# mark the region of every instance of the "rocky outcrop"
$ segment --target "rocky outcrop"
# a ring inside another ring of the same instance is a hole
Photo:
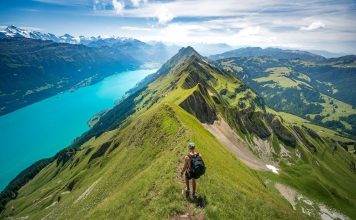
[[[207,81],[212,79],[212,75],[207,72],[208,71],[201,66],[200,66],[199,62],[190,61],[190,62],[194,62],[188,66],[184,71],[188,72],[189,73],[184,82],[182,86],[182,88],[186,89],[190,89],[194,87],[199,83],[205,86]]]
[[[293,129],[296,133],[298,137],[305,146],[313,153],[317,153],[317,149],[315,145],[311,142],[309,141],[307,136],[304,133],[302,129],[303,128],[301,128],[297,126],[293,126]],[[313,134],[317,135],[314,131]],[[309,130],[311,131],[310,128]],[[320,138],[319,135],[318,137]],[[316,137],[315,135],[314,137]]]
[[[235,108],[231,108],[226,110],[227,117],[229,122],[235,124],[234,128],[235,127],[245,134],[249,133],[253,133],[257,135],[260,139],[265,139],[271,135],[271,132],[264,122],[264,113],[260,112],[257,112],[251,109],[252,110],[243,110],[239,111]]]
[[[303,126],[302,126],[304,130],[306,130],[309,135],[314,139],[319,141],[324,142],[322,138],[314,131],[307,127]]]
[[[280,117],[275,116],[273,117],[271,117],[270,124],[274,132],[277,136],[279,140],[290,146],[295,147],[297,142],[295,136],[284,126],[279,118]]]
[[[212,100],[211,100],[205,87],[204,87],[200,84],[198,84],[197,89],[189,96],[179,105],[181,107],[186,111],[194,115],[200,122],[204,123],[213,124],[214,121],[217,120],[217,115],[215,107]]]

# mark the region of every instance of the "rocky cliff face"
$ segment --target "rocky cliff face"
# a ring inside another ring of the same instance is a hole
[[[193,93],[184,100],[179,106],[181,107],[188,112],[194,115],[200,122],[205,123],[212,124],[216,119],[217,121],[217,115],[215,107],[212,100],[208,94],[207,90],[200,84],[197,84],[196,88]]]

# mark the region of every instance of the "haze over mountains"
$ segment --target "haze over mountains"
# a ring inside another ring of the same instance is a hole
[[[1,102],[0,111],[0,115],[5,114],[27,105],[63,91],[94,83],[109,75],[126,70],[131,70],[141,68],[151,68],[156,67],[170,57],[175,51],[175,47],[169,47],[159,43],[149,44],[134,39],[120,38],[82,38],[76,39],[70,35],[56,36],[52,34],[31,31],[9,26],[1,33],[0,42],[1,85],[0,98]]]
[[[167,47],[172,50],[170,56],[171,56],[183,45],[173,44],[165,44],[158,41],[145,42],[132,38],[112,36],[111,37],[105,36],[93,36],[87,37],[82,35],[78,36],[73,36],[69,34],[65,34],[60,36],[57,36],[51,33],[46,33],[39,31],[21,28],[12,25],[0,30],[0,38],[5,38],[22,37],[40,40],[49,40],[60,43],[81,44],[94,47],[106,46],[110,47],[114,46],[139,44],[144,45],[146,44],[154,46],[156,44]],[[262,55],[266,54],[270,55],[274,54],[275,55],[282,51],[288,52],[293,57],[300,57],[302,54],[317,58],[317,55],[329,58],[344,56],[347,53],[336,53],[320,50],[311,50],[311,52],[290,49],[268,48],[264,50],[258,47],[250,47],[233,50],[235,48],[227,43],[197,43],[191,43],[191,45],[204,56],[210,56],[210,58],[215,59],[227,57],[231,57],[231,53],[235,56],[240,56],[235,53],[240,53],[245,56],[248,55],[247,52],[251,55]],[[301,53],[298,56],[297,53]]]

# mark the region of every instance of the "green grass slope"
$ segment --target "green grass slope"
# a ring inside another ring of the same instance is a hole
[[[139,116],[126,128],[114,130],[86,143],[64,164],[54,162],[43,170],[31,182],[21,189],[17,198],[9,203],[3,216],[28,217],[29,219],[52,218],[65,219],[69,218],[74,219],[168,219],[179,213],[191,212],[193,215],[216,219],[246,218],[255,219],[298,218],[299,213],[294,213],[289,205],[285,203],[278,194],[268,191],[257,173],[249,169],[224,148],[215,138],[204,129],[198,120],[175,105],[163,101],[150,110]],[[207,205],[205,209],[190,208],[181,193],[183,186],[179,173],[185,151],[186,141],[195,141],[199,147],[198,149],[204,156],[208,169],[207,175],[199,181],[199,191],[205,198]],[[98,154],[106,143],[109,143],[106,152]]]
[[[191,48],[183,49],[163,66],[152,78],[151,83],[134,92],[100,119],[91,131],[84,134],[74,146],[63,151],[47,166],[17,192],[17,197],[6,204],[5,210],[1,213],[0,218],[9,217],[35,219],[172,219],[186,213],[197,219],[304,219],[313,218],[293,208],[269,182],[281,182],[290,185],[314,199],[327,204],[355,219],[355,186],[356,176],[348,166],[353,158],[341,145],[352,140],[340,138],[328,131],[325,136],[314,133],[307,121],[299,118],[288,117],[282,118],[284,113],[279,113],[266,108],[262,99],[252,90],[230,73],[224,72],[212,66]],[[282,170],[279,176],[266,172],[258,172],[250,169],[244,164],[203,127],[202,123],[213,123],[218,117],[223,117],[242,139],[253,146],[255,138],[264,139],[276,149],[275,158],[279,163]],[[207,165],[207,172],[198,182],[198,190],[203,200],[204,206],[200,207],[185,200],[182,191],[184,184],[179,174],[183,164],[183,158],[186,153],[186,145],[190,140],[195,142]],[[284,146],[290,153],[290,157],[283,159],[277,150]]]
[[[282,59],[277,56],[255,56],[251,57],[233,57],[216,61],[220,67],[235,74],[262,96],[268,105],[276,110],[290,113],[309,120],[320,125],[336,130],[341,133],[355,137],[356,133],[356,122],[355,124],[356,113],[354,97],[356,84],[355,83],[355,66],[350,64],[355,63],[355,57],[351,56],[319,61],[306,61],[303,59]]]

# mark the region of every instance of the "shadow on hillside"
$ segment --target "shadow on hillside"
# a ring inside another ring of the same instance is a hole
[[[194,205],[199,208],[204,208],[206,207],[208,203],[207,199],[205,195],[199,195],[195,198],[190,197],[188,200],[190,203],[196,204]]]

